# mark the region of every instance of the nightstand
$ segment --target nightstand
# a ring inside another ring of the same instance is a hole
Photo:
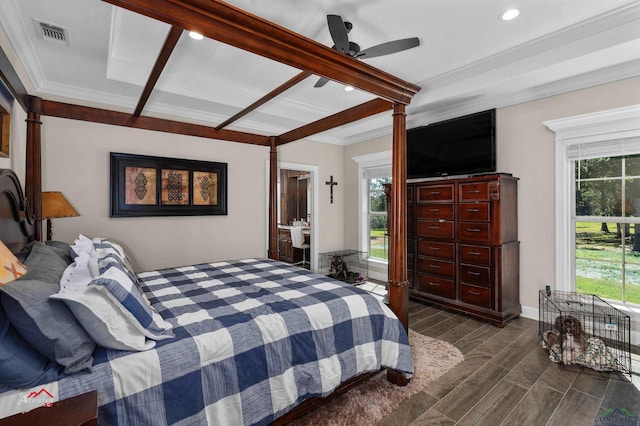
[[[94,426],[98,424],[97,419],[97,391],[92,391],[53,403],[50,407],[43,407],[37,408],[28,412],[17,414],[0,420],[0,426],[22,426],[26,425],[35,426]]]

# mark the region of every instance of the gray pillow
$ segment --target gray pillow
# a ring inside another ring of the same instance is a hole
[[[1,287],[2,297],[1,301],[9,319],[24,340],[48,359],[55,361],[64,367],[64,373],[71,373],[89,369],[93,363],[92,355],[96,344],[87,334],[64,303],[58,300],[48,298],[60,290],[59,282],[62,274],[67,266],[66,262],[51,248],[41,243],[35,243],[25,263],[28,271],[23,277]]]
[[[60,257],[68,264],[72,263],[71,252],[71,248],[69,244],[61,241],[49,240],[45,244],[49,247]],[[42,245],[43,243],[39,241],[35,241],[30,243],[29,243],[21,250],[14,255],[19,259],[23,264],[29,256],[32,250],[35,245]]]

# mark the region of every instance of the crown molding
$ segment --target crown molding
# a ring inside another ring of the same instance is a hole
[[[637,21],[640,21],[640,3],[636,2],[581,22],[503,51],[463,66],[446,73],[438,75],[420,82],[419,86],[434,88],[441,87],[474,77],[522,61],[529,60],[534,56],[557,49],[561,46],[570,45],[594,35],[613,30],[619,31],[624,25],[632,24],[636,32],[640,32],[640,26]],[[632,31],[628,31],[626,35],[630,37]]]
[[[5,26],[0,23],[0,28],[2,28],[22,65],[31,86],[38,90],[42,87],[45,82],[44,73],[36,56],[26,29],[21,23],[22,21],[13,1],[0,1],[0,13],[8,17]],[[28,28],[32,32],[32,26]]]

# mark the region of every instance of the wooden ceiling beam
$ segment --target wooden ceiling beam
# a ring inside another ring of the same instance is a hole
[[[223,128],[236,121],[247,114],[253,111],[259,107],[277,96],[305,79],[311,75],[311,72],[303,71],[258,100],[215,127],[218,130]]]
[[[264,146],[270,146],[269,137],[260,135],[229,130],[218,130],[212,127],[144,116],[138,117],[125,113],[52,101],[43,100],[41,114],[54,117],[81,120],[91,122],[164,132],[221,140],[245,143]]]
[[[309,124],[303,126],[281,135],[276,138],[276,145],[282,145],[297,140],[343,125],[392,109],[394,104],[384,99],[377,98],[349,109],[342,111]]]
[[[205,0],[103,0],[103,1],[172,25],[195,31],[207,37],[285,64],[344,84],[348,84],[379,97],[404,104],[409,104],[413,96],[420,90],[419,86],[410,83],[297,33],[221,1]]]
[[[149,97],[176,45],[183,31],[181,27],[172,26],[169,32],[162,48],[160,51],[156,61],[141,95],[140,99],[133,114],[136,118],[140,116]]]

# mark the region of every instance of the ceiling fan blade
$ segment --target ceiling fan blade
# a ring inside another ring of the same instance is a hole
[[[315,83],[314,87],[318,88],[323,86],[330,80],[323,77],[322,77]]]
[[[366,59],[391,54],[419,46],[421,41],[415,36],[414,38],[401,39],[380,44],[363,50],[354,56],[360,59]]]
[[[348,35],[347,31],[346,26],[342,18],[338,15],[327,15],[327,21],[329,29],[332,39],[334,43],[334,48],[339,51],[345,53],[349,53],[349,44]]]

